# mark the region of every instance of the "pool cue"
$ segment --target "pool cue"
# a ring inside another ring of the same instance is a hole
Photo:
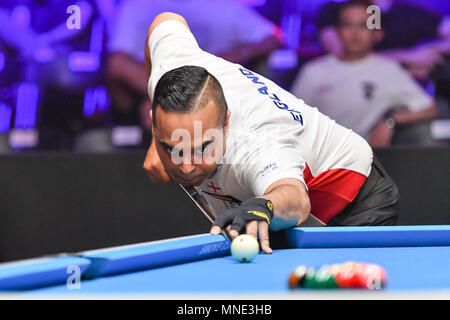
[[[212,209],[206,199],[198,193],[196,189],[192,186],[188,185],[189,186],[184,186],[180,184],[179,185],[197,206],[205,216],[209,219],[211,223],[214,223],[215,217],[213,213]],[[223,232],[227,238],[231,240],[232,239],[229,233],[226,229],[222,229]]]
[[[322,227],[327,225],[321,221],[311,214],[309,214],[307,219],[303,222],[300,224],[296,226],[298,227]]]

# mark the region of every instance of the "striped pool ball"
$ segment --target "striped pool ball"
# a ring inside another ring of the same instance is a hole
[[[294,271],[290,274],[288,283],[290,289],[301,288],[304,284],[307,271],[307,267],[303,265],[299,265],[301,266],[296,267]]]

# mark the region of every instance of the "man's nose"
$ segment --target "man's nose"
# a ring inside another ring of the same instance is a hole
[[[196,168],[195,164],[194,164],[190,161],[183,161],[183,162],[180,166],[180,170],[183,174],[187,176],[191,174],[195,169]]]

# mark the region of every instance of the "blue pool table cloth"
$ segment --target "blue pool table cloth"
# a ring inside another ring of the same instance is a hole
[[[299,265],[318,267],[325,264],[333,264],[353,261],[378,264],[386,270],[388,281],[384,291],[391,292],[427,292],[450,292],[450,226],[417,226],[397,227],[352,227],[294,228],[286,231],[291,249],[274,250],[272,255],[259,254],[252,263],[238,263],[229,254],[229,241],[223,236],[202,235],[107,249],[85,252],[72,259],[82,259],[78,261],[67,261],[66,265],[76,263],[82,263],[84,276],[81,282],[81,289],[71,290],[67,287],[65,278],[55,285],[55,280],[46,285],[36,272],[26,278],[29,283],[24,287],[23,274],[9,264],[0,267],[0,290],[20,289],[21,294],[36,295],[122,294],[227,294],[264,293],[284,294],[290,292],[287,285],[289,274]],[[25,270],[32,274],[35,267],[31,264]],[[14,288],[14,282],[21,279]]]

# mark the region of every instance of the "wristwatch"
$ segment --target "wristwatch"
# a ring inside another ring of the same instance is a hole
[[[396,124],[396,122],[393,116],[395,110],[391,109],[384,114],[383,119],[386,126],[391,129],[395,128]]]
[[[395,128],[396,124],[396,122],[394,118],[393,117],[389,117],[384,120],[385,125],[389,128],[391,129]]]

